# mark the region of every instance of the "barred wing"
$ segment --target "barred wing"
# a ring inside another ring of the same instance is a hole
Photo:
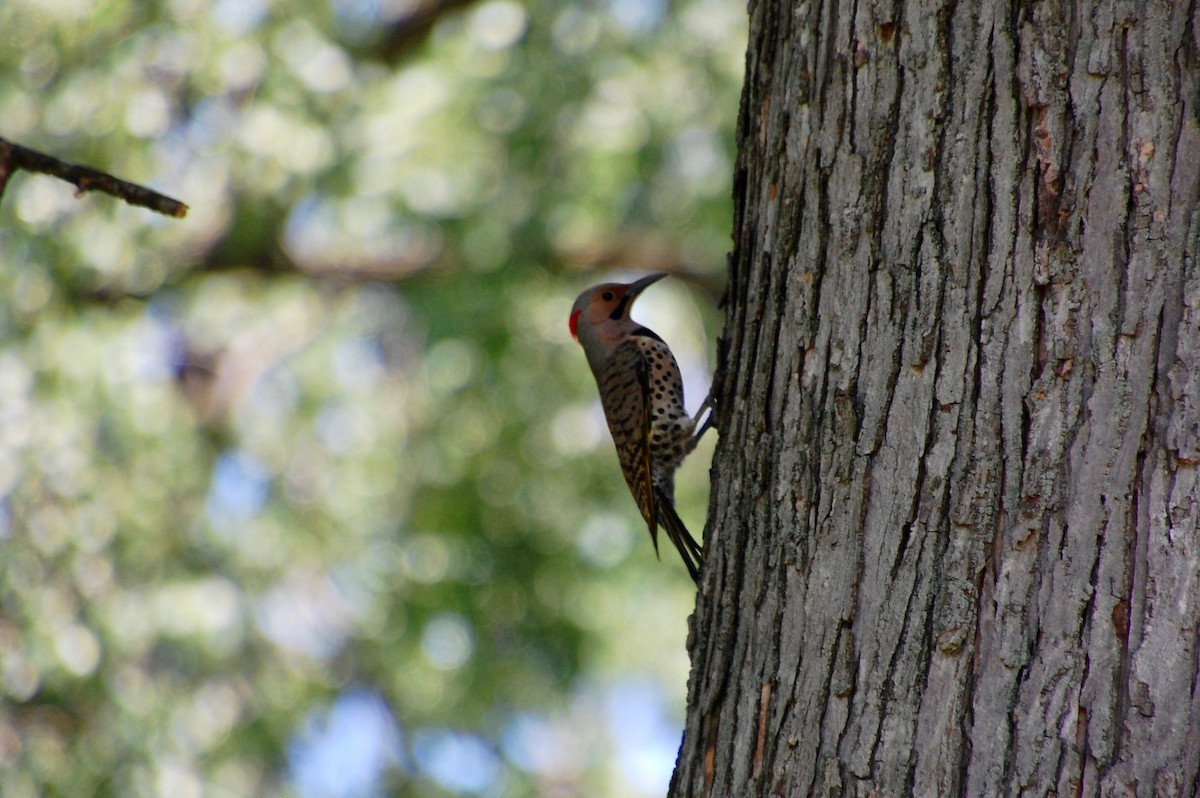
[[[650,434],[651,418],[649,396],[649,364],[641,350],[631,339],[618,347],[608,361],[599,381],[601,401],[627,484],[648,526],[657,553],[657,530],[654,495],[651,476]]]

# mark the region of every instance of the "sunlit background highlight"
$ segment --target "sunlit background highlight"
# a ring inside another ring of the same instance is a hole
[[[731,219],[730,175],[744,41],[744,6],[731,0],[470,1],[421,30],[405,21],[425,4],[401,0],[10,0],[0,5],[0,136],[152,186],[191,205],[186,220],[169,220],[45,177],[14,176],[0,208],[0,796],[663,796],[680,739],[688,665],[685,641],[695,590],[668,546],[658,563],[619,472],[583,355],[567,333],[567,309],[587,284],[663,270],[674,275],[645,294],[635,315],[674,346],[692,410],[708,390]],[[679,486],[680,512],[696,536],[703,530],[711,438],[684,469]]]

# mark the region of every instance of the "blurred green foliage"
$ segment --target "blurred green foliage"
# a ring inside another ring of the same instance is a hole
[[[618,471],[584,360],[565,329],[575,293],[611,273],[667,269],[689,277],[655,287],[638,314],[676,347],[694,408],[705,390],[730,221],[729,178],[744,39],[742,7],[730,0],[572,2],[481,0],[441,15],[428,30],[405,20],[418,4],[401,0],[146,0],[12,0],[0,5],[0,137],[152,186],[192,206],[185,221],[165,219],[43,176],[15,175],[0,210],[0,796],[482,795],[661,795],[678,742],[687,666],[684,638],[694,590],[670,551],[657,563]],[[703,528],[708,443],[681,475],[680,508],[696,535]]]

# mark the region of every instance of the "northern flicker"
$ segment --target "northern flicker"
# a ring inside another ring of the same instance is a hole
[[[659,335],[629,318],[632,305],[643,290],[666,275],[660,272],[628,284],[606,283],[587,289],[574,302],[569,321],[570,333],[582,346],[598,386],[601,402],[626,482],[647,524],[657,554],[657,529],[661,525],[681,556],[693,580],[698,581],[703,551],[679,518],[674,506],[674,474],[684,457],[691,452],[708,425],[707,421],[697,434],[695,425],[708,406],[708,399],[693,419],[686,412],[680,371],[672,352]]]

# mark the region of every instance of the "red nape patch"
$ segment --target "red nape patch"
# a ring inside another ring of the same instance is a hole
[[[582,311],[580,310],[576,310],[571,315],[569,321],[569,326],[570,332],[573,338],[577,338],[578,322],[579,317]]]

